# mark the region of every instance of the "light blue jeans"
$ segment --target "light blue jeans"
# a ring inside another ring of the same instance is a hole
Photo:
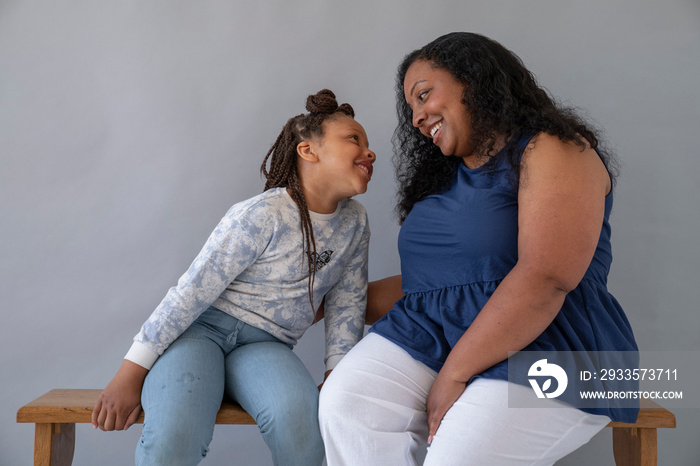
[[[213,435],[216,414],[225,394],[239,403],[255,420],[271,452],[275,465],[304,466],[321,465],[324,452],[317,419],[318,389],[305,366],[287,345],[268,333],[248,325],[214,308],[209,308],[174,342],[156,362],[147,376],[142,391],[142,404],[145,414],[143,433],[136,450],[136,466],[157,465],[196,465],[204,458]],[[231,464],[236,464],[236,450],[231,452]]]

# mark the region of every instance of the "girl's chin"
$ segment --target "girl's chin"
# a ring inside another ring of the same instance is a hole
[[[366,184],[365,183],[364,187],[360,187],[358,190],[357,188],[356,195],[367,193],[366,192],[368,188],[368,185]]]

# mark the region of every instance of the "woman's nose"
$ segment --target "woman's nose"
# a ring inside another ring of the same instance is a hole
[[[415,128],[420,127],[425,120],[425,112],[421,111],[414,111],[413,114],[412,123]]]

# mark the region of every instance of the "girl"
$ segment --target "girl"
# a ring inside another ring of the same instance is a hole
[[[231,397],[252,415],[272,453],[275,465],[320,465],[324,455],[317,419],[318,390],[303,363],[291,352],[294,343],[315,320],[315,312],[325,298],[326,375],[362,336],[366,297],[369,230],[365,210],[360,203],[348,198],[366,191],[376,156],[368,147],[367,137],[348,103],[339,106],[332,91],[324,90],[307,98],[307,113],[290,118],[267,154],[260,170],[267,179],[264,192],[231,208],[213,232],[199,255],[141,328],[119,371],[103,392],[93,411],[93,427],[105,430],[126,429],[137,420],[142,404],[145,414],[144,431],[136,450],[136,465],[195,465],[206,455],[213,433],[216,414],[224,395]]]

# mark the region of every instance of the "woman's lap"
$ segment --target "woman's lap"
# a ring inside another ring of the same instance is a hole
[[[425,455],[427,432],[425,409],[425,400],[436,373],[422,364],[416,363],[410,355],[394,344],[375,334],[369,334],[354,347],[340,362],[325,383],[320,395],[319,416],[322,435],[324,439],[328,464],[364,464],[371,465],[400,464],[404,465],[419,464]]]
[[[341,362],[326,383],[321,394],[320,409],[321,432],[324,438],[329,466],[340,464],[401,464],[447,465],[452,464],[551,464],[586,442],[609,421],[606,417],[590,415],[550,399],[551,408],[508,408],[508,396],[532,396],[528,387],[515,386],[501,380],[475,379],[446,415],[430,447],[427,443],[425,400],[436,373],[418,362],[396,345],[376,334],[369,334]]]
[[[546,408],[521,408],[509,407],[509,403],[514,406],[525,405],[517,400],[531,400],[533,394],[531,388],[510,383],[506,381],[480,378],[472,382],[463,395],[446,414],[428,452],[425,465],[497,464],[502,465],[551,465],[587,442],[611,420],[607,417],[588,414],[555,400],[545,400]]]

